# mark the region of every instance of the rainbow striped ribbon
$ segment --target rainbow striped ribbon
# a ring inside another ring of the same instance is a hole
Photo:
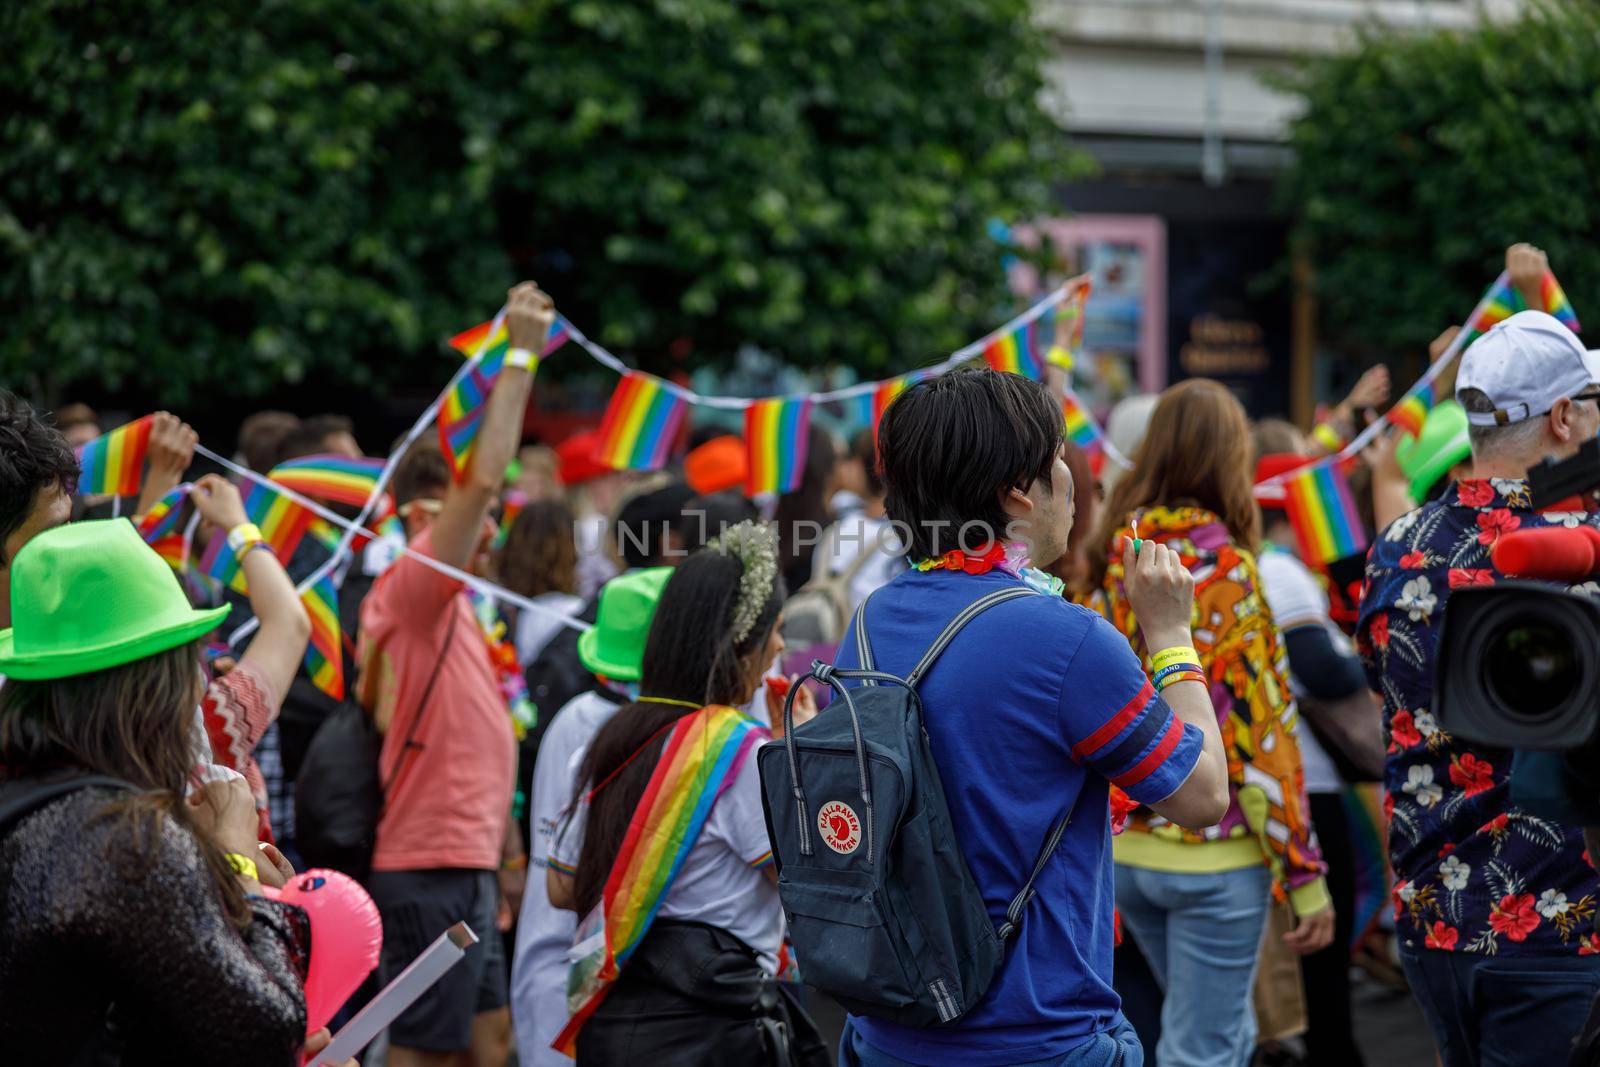
[[[146,415],[82,445],[75,451],[80,469],[77,491],[80,495],[103,494],[118,496],[138,495],[145,464],[154,416]]]
[[[334,700],[342,700],[344,695],[342,631],[338,613],[337,591],[330,571],[324,573],[300,595],[311,624],[311,634],[304,658],[306,671],[315,686]]]
[[[585,954],[571,968],[568,987],[569,1021],[552,1044],[557,1049],[574,1056],[578,1033],[609,992],[624,966],[644,937],[702,829],[716,797],[732,783],[744,761],[771,734],[764,726],[733,708],[715,705],[685,715],[674,724],[642,797],[630,821],[595,914],[584,920],[576,947]]]
[[[748,462],[746,494],[752,496],[762,493],[788,493],[798,488],[803,476],[806,459],[811,406],[810,398],[770,398],[757,401],[746,409],[744,425]]]
[[[350,458],[342,455],[323,454],[302,457],[282,462],[270,472],[269,478],[289,489],[309,497],[360,507],[367,502],[385,465],[383,458]]]
[[[664,466],[679,436],[688,412],[688,401],[660,379],[646,373],[634,371],[624,376],[612,396],[599,429],[596,455],[597,461],[614,469],[657,469]]]

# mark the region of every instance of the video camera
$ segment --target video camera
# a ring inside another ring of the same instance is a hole
[[[1492,552],[1496,568],[1513,579],[1492,586],[1459,588],[1448,597],[1438,647],[1432,712],[1445,730],[1469,742],[1515,750],[1511,775],[1512,801],[1538,817],[1571,824],[1600,826],[1600,599],[1543,583],[1559,582],[1569,586],[1600,577],[1600,529],[1586,525],[1509,532],[1501,537]],[[1528,478],[1533,508],[1543,509],[1600,487],[1600,440],[1591,440],[1567,461],[1547,460],[1531,470]]]

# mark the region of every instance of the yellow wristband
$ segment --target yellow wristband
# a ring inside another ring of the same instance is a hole
[[[521,348],[510,348],[506,354],[504,366],[531,371],[536,366],[539,356],[529,349]]]
[[[1203,669],[1199,656],[1192,647],[1174,646],[1155,653],[1151,658],[1152,671],[1158,673],[1164,669],[1178,663],[1190,664],[1197,668]]]
[[[1071,351],[1062,346],[1053,344],[1046,353],[1046,362],[1053,365],[1058,366],[1070,372],[1073,367],[1074,359]]]
[[[242,555],[245,549],[256,543],[264,541],[264,538],[258,526],[254,523],[246,522],[236,526],[229,531],[227,537],[228,545],[236,555]]]
[[[256,862],[249,857],[239,853],[227,853],[224,857],[232,869],[238,874],[259,882],[259,874]]]
[[[1314,440],[1329,452],[1338,452],[1345,444],[1341,434],[1329,424],[1325,422],[1317,425],[1313,430],[1311,435]]]

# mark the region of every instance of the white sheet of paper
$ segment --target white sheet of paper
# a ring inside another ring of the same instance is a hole
[[[306,1067],[344,1062],[355,1056],[462,958],[467,948],[480,940],[465,922],[458,922],[439,937],[335,1035],[329,1044]]]

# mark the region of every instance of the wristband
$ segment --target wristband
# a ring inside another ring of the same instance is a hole
[[[258,541],[252,541],[246,545],[243,551],[236,554],[236,558],[241,561],[250,550],[261,549],[265,550],[276,558],[276,553],[271,544],[263,539]]]
[[[227,545],[237,556],[242,555],[245,550],[255,543],[264,543],[264,538],[258,526],[250,522],[246,522],[233,527],[227,534]]]
[[[1177,662],[1157,672],[1153,679],[1153,684],[1158,691],[1175,682],[1183,680],[1183,675],[1192,674],[1197,681],[1205,681],[1205,673],[1199,666],[1185,662]]]
[[[1175,646],[1159,651],[1152,655],[1151,660],[1152,671],[1159,672],[1175,663],[1184,663],[1193,665],[1197,669],[1203,670],[1203,666],[1196,651],[1192,647],[1180,646]]]
[[[504,362],[504,366],[526,370],[531,370],[536,363],[538,358],[534,352],[528,349],[512,347],[507,351]]]
[[[526,870],[528,864],[527,855],[502,860],[501,867],[501,871],[519,871]]]
[[[1330,453],[1335,453],[1341,450],[1345,443],[1341,434],[1330,423],[1324,422],[1318,424],[1310,434],[1313,439]]]
[[[1046,362],[1071,372],[1074,360],[1071,351],[1057,344],[1052,344],[1046,354]]]
[[[235,873],[259,882],[259,874],[256,862],[246,855],[239,853],[226,853],[224,858]]]

